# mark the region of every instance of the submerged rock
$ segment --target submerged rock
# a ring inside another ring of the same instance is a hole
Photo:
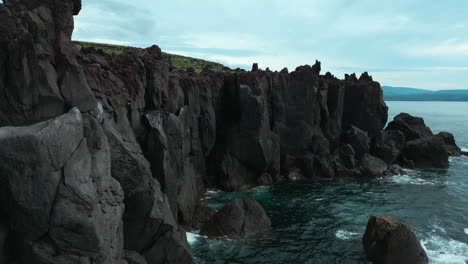
[[[411,230],[409,225],[398,219],[390,216],[370,216],[365,233],[362,239],[364,247],[368,260],[376,264],[424,264],[428,263],[428,257],[415,235]]]
[[[235,239],[256,237],[265,234],[271,230],[271,221],[262,207],[255,199],[244,199],[246,200],[236,199],[231,201],[217,213],[213,215],[209,221],[202,227],[201,234],[211,237],[227,236]]]

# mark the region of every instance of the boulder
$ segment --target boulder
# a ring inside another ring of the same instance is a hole
[[[353,148],[355,152],[356,158],[361,159],[365,154],[369,153],[370,149],[370,139],[367,132],[364,131],[354,126],[351,126],[346,132],[343,137],[343,141],[348,144]]]
[[[460,156],[462,155],[462,151],[461,150],[457,145],[454,138],[453,134],[452,134],[448,132],[441,132],[435,136],[441,137],[444,141],[446,150],[450,156]]]
[[[371,216],[368,222],[366,230],[362,240],[367,257],[368,260],[376,264],[389,264],[393,263],[404,264],[424,264],[428,263],[428,257],[409,225],[398,219],[390,216]]]
[[[449,168],[449,154],[447,151],[444,141],[441,137],[435,136],[426,137],[408,142],[402,152],[401,160],[405,160],[407,162],[401,162],[401,166],[407,166],[409,164],[413,164],[414,168],[421,169]]]
[[[371,154],[383,160],[388,164],[392,164],[396,161],[405,145],[406,141],[405,135],[401,131],[397,130],[383,130],[378,132],[373,136],[371,144],[371,151],[370,149]]]
[[[226,204],[220,211],[213,215],[209,221],[201,228],[201,234],[211,237],[227,236],[235,239],[256,237],[265,234],[271,230],[271,222],[261,205],[255,199],[235,199]]]
[[[433,135],[431,129],[425,125],[425,123],[423,119],[419,117],[415,117],[406,113],[401,113],[395,117],[393,121],[388,124],[386,130],[398,130],[402,132],[405,136],[407,141],[415,140]]]
[[[360,168],[359,168],[362,174],[362,176],[367,177],[376,177],[383,176],[386,171],[387,171],[388,167],[387,163],[376,157],[366,154],[362,159],[360,163]]]

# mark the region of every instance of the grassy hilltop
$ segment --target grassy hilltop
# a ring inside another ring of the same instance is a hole
[[[171,58],[173,68],[177,71],[183,69],[185,70],[190,67],[194,68],[195,72],[199,73],[203,71],[204,68],[208,66],[212,71],[217,72],[229,72],[233,70],[219,63],[212,62],[200,59],[194,58],[173,54],[162,52]],[[101,50],[106,53],[110,54],[119,55],[123,53],[126,49],[131,47],[126,46],[98,43],[78,41],[74,41],[75,45],[79,48],[83,48],[92,47],[98,50]]]

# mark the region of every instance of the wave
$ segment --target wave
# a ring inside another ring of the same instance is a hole
[[[186,234],[187,240],[190,246],[191,246],[197,242],[202,236],[197,233],[197,231],[193,232],[186,232]]]
[[[355,232],[343,230],[337,230],[335,234],[335,237],[341,240],[351,240],[359,238],[363,235],[362,234],[358,232]]]
[[[468,235],[468,228],[465,228],[464,231],[465,234]]]
[[[388,178],[390,182],[392,182],[398,184],[404,184],[423,185],[434,185],[434,183],[429,181],[418,178],[413,176],[405,175],[395,175],[397,176],[392,176]]]
[[[468,261],[468,245],[462,242],[455,240],[439,237],[441,236],[434,235],[420,241],[427,254],[430,260],[430,263],[439,264],[466,264]]]

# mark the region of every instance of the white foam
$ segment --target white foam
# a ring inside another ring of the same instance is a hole
[[[192,245],[197,242],[200,237],[202,237],[202,236],[194,232],[186,232],[187,240],[190,246],[191,245]]]
[[[465,234],[468,235],[468,228],[465,228],[464,231]]]
[[[468,261],[468,245],[462,242],[450,239],[443,238],[439,236],[435,235],[421,241],[421,243],[426,252],[427,253],[431,263],[438,264],[466,264]]]
[[[335,234],[335,237],[341,240],[349,240],[358,238],[363,234],[356,232],[349,231],[343,230],[337,230]]]
[[[435,183],[421,179],[414,176],[404,175],[397,175],[389,178],[390,181],[397,184],[404,184],[423,185],[432,185]]]
[[[213,195],[223,192],[220,190],[208,190],[206,193],[206,195]]]

